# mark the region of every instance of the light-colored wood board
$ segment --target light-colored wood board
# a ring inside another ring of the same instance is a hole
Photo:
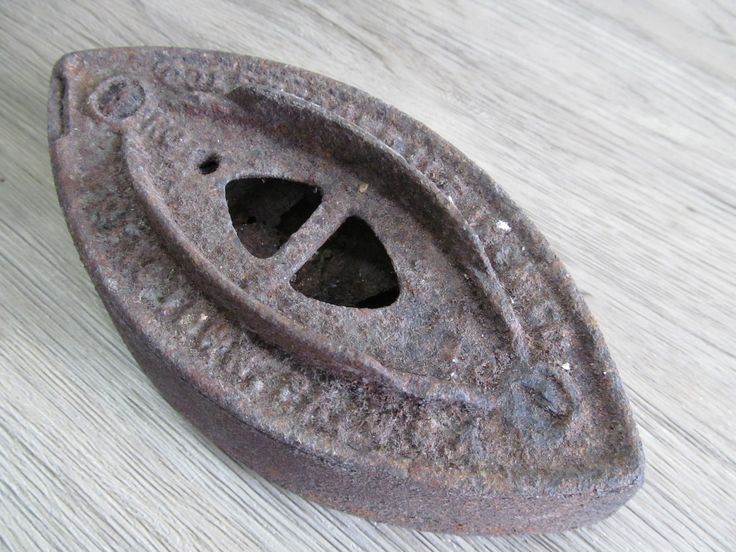
[[[5,0],[0,9],[0,549],[295,550],[729,550],[736,544],[736,346],[736,4],[717,0],[583,1],[308,2],[199,0],[49,2]],[[369,522],[315,505],[274,486],[224,456],[168,406],[136,366],[114,330],[79,261],[58,207],[48,161],[45,106],[51,64],[65,52],[86,48],[141,44],[209,48],[260,56],[305,67],[362,88],[429,125],[488,170],[537,223],[568,266],[601,324],[633,404],[648,459],[647,483],[631,502],[603,523],[563,534],[502,539],[425,534]]]

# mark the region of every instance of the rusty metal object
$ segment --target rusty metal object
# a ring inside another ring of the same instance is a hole
[[[144,48],[91,51],[65,55],[54,68],[49,109],[49,139],[59,196],[80,255],[126,344],[164,396],[227,452],[276,483],[316,501],[372,519],[421,529],[458,533],[521,533],[559,530],[595,521],[613,512],[642,485],[642,449],[616,371],[601,336],[571,280],[538,231],[487,175],[441,138],[406,115],[353,88],[309,72],[263,60],[214,52]]]

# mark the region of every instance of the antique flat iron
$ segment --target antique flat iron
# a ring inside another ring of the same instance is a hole
[[[643,453],[617,372],[597,328],[566,270],[528,219],[485,173],[437,135],[408,116],[352,87],[304,70],[256,58],[183,49],[121,48],[64,55],[53,70],[49,108],[49,141],[58,194],[75,243],[105,305],[131,352],[167,400],[223,449],[270,480],[312,500],[377,521],[442,532],[502,534],[561,530],[598,520],[621,506],[643,483]]]

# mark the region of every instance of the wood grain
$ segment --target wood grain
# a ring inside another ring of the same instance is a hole
[[[11,550],[48,549],[253,550],[733,550],[736,542],[736,346],[736,4],[717,0],[452,2],[311,2],[200,0],[50,2],[9,0],[0,3],[0,497],[0,548]],[[48,162],[45,107],[50,66],[65,52],[87,48],[138,44],[189,46],[262,56],[314,70],[362,88],[428,124],[489,171],[530,214],[566,262],[602,326],[632,400],[648,459],[647,485],[626,507],[600,525],[561,534],[503,539],[424,534],[369,522],[321,507],[276,488],[216,450],[167,405],[135,365],[112,326],[77,257],[57,204]]]

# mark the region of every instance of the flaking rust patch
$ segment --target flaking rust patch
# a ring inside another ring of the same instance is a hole
[[[437,135],[399,111],[355,89],[322,76],[264,60],[221,53],[178,49],[126,48],[70,53],[54,68],[49,106],[49,140],[59,197],[79,252],[126,344],[165,397],[230,454],[273,481],[310,499],[375,520],[442,532],[503,534],[562,530],[604,518],[631,497],[643,481],[643,455],[622,386],[599,331],[565,269],[527,218],[485,173]]]

